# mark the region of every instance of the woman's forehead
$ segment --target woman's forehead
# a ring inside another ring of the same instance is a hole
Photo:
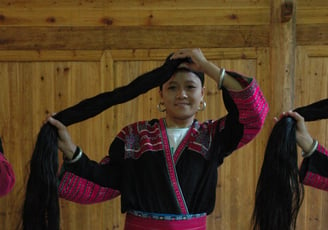
[[[195,73],[188,71],[179,71],[172,75],[172,77],[167,81],[170,82],[193,82],[201,84],[201,80],[199,78]]]

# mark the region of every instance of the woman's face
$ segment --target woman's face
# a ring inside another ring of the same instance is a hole
[[[199,108],[201,102],[203,98],[204,89],[199,78],[194,73],[186,71],[178,71],[165,83],[164,83],[161,91],[160,92],[161,99],[166,109],[166,118],[173,120],[193,120],[195,115]]]

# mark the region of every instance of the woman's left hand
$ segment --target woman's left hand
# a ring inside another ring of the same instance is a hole
[[[313,142],[313,139],[307,129],[304,119],[299,113],[291,111],[281,113],[278,119],[276,116],[274,119],[276,122],[278,121],[285,116],[289,116],[295,119],[296,121],[296,140],[298,145],[306,152],[310,149]]]
[[[77,146],[74,144],[68,131],[66,126],[59,121],[52,117],[53,116],[48,116],[46,120],[48,122],[52,125],[56,127],[58,131],[58,147],[63,153],[66,159],[72,159]]]

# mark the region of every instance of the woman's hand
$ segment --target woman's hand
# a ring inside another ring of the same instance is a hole
[[[186,67],[192,70],[192,71],[201,72],[205,72],[205,68],[204,70],[205,65],[208,61],[207,60],[200,49],[198,48],[194,48],[196,49],[181,49],[175,52],[171,57],[171,59],[190,58],[192,62],[185,62],[181,64],[180,63],[180,67]]]
[[[213,63],[207,60],[200,49],[199,48],[195,48],[193,49],[183,49],[179,50],[172,55],[170,59],[186,58],[190,58],[192,62],[191,63],[185,62],[180,65],[180,67],[186,67],[192,70],[193,71],[199,72],[203,72],[211,78],[217,83],[219,88],[223,86],[228,89],[238,91],[243,89],[243,88],[239,82],[235,79],[226,73],[225,71],[223,75],[222,74],[223,67],[220,68]]]
[[[313,141],[313,139],[309,133],[305,124],[304,118],[298,113],[297,112],[289,111],[288,112],[284,112],[281,114],[280,114],[279,118],[275,117],[274,119],[276,122],[280,120],[282,118],[286,116],[289,116],[295,119],[297,123],[296,124],[296,140],[298,145],[302,148],[304,152],[308,152],[312,149],[311,148]]]
[[[50,116],[45,120],[48,122],[52,125],[56,127],[58,131],[58,147],[63,153],[68,160],[72,159],[77,146],[72,142],[71,137],[66,127],[59,121]]]

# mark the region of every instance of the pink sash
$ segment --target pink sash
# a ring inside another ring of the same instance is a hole
[[[146,217],[136,216],[130,213],[126,214],[125,226],[124,230],[206,230],[206,215],[199,216],[188,219],[169,220],[165,219],[154,219],[150,217]]]

